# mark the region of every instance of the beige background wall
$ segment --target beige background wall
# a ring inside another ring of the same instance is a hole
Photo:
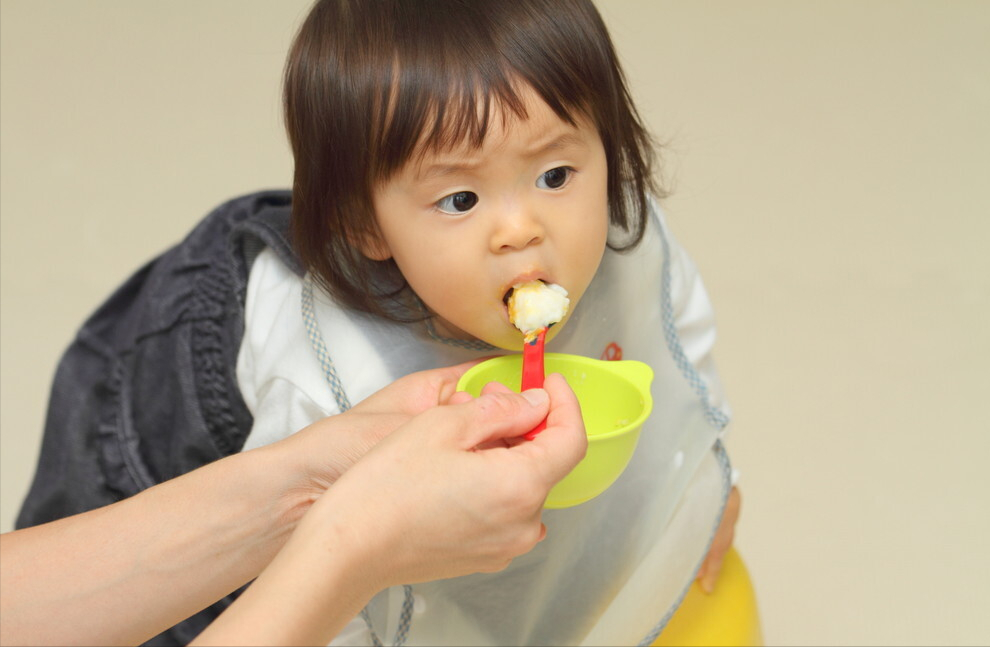
[[[985,644],[990,638],[989,476],[990,235],[990,2],[668,2],[600,1],[644,115],[666,146],[670,222],[701,267],[720,316],[718,357],[736,414],[730,449],[741,474],[744,504],[737,542],[753,573],[769,644]],[[184,0],[170,2],[5,0],[0,1],[0,156],[2,494],[0,530],[8,530],[31,477],[54,363],[83,319],[130,271],[184,234],[213,205],[240,192],[289,184],[290,161],[279,121],[278,86],[283,54],[308,1]]]

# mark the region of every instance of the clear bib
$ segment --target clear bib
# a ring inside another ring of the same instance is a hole
[[[707,551],[730,488],[730,467],[718,439],[727,417],[709,403],[705,384],[685,357],[673,322],[669,244],[658,216],[654,213],[641,244],[631,253],[606,252],[602,266],[564,330],[547,346],[550,351],[606,358],[636,359],[652,366],[654,410],[644,426],[636,452],[622,476],[601,496],[572,508],[544,511],[547,538],[503,571],[383,590],[331,644],[483,645],[649,644],[659,633],[691,583]],[[321,405],[326,410],[343,410],[405,374],[492,354],[492,349],[438,339],[423,326],[396,324],[342,309],[314,290],[307,279],[302,288],[304,318],[330,389],[311,396],[316,403],[332,394],[336,404]]]

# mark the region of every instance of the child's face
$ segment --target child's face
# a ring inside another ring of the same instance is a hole
[[[483,146],[479,150],[466,146],[414,159],[374,192],[374,205],[383,240],[364,249],[370,257],[382,260],[391,257],[418,296],[436,316],[440,333],[460,339],[478,338],[500,348],[515,350],[522,348],[522,335],[510,322],[503,298],[514,284],[534,278],[561,285],[568,290],[572,313],[596,272],[605,249],[608,226],[606,157],[595,126],[581,119],[576,128],[560,119],[531,89],[523,93],[528,118],[523,120],[496,112]],[[548,339],[566,325],[566,320],[550,328]]]

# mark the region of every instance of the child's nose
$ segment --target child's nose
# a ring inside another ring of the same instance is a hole
[[[539,244],[545,236],[545,230],[540,220],[532,210],[520,207],[504,209],[499,215],[491,239],[491,252],[500,253],[523,249],[529,246]]]

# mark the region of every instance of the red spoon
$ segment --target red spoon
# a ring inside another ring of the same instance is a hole
[[[523,360],[521,384],[520,391],[543,387],[545,375],[544,362],[544,348],[547,329],[542,327],[534,340],[525,342],[523,348]],[[531,440],[547,427],[545,419],[524,435],[524,439]]]

